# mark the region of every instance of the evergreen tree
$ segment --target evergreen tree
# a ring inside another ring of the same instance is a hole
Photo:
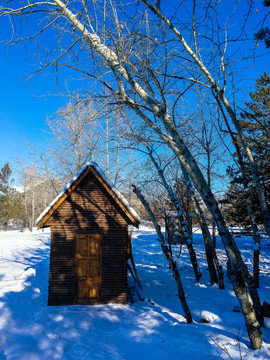
[[[251,101],[246,103],[247,109],[242,115],[242,119],[241,124],[247,133],[250,139],[250,146],[254,154],[254,158],[258,166],[260,178],[265,194],[266,199],[269,201],[270,188],[270,78],[266,71],[259,79],[256,79],[256,91],[250,93]]]
[[[252,150],[258,168],[260,179],[266,199],[268,200],[268,207],[270,207],[270,77],[266,72],[255,82],[256,90],[250,93],[251,101],[246,102],[246,109],[241,115],[241,126],[246,133],[249,140],[249,145]],[[255,187],[252,182],[251,174],[246,162],[244,162],[245,171],[248,181],[248,189],[244,189],[243,179],[241,171],[237,168],[229,167],[227,171],[232,180],[230,187],[225,195],[223,202],[227,204],[227,219],[242,225],[250,225],[245,202],[246,192],[249,191],[251,195],[253,209],[256,221],[259,225],[263,223],[263,217]]]
[[[266,48],[270,48],[270,30],[267,26],[263,26],[255,35],[255,37],[257,40],[264,41],[266,46]],[[264,0],[264,5],[265,7],[269,7],[270,5],[270,0]],[[266,19],[269,13],[268,13],[265,18]]]
[[[11,180],[11,176],[12,172],[10,168],[9,163],[7,163],[1,168],[0,173],[0,220],[3,225],[5,231],[6,230],[7,230],[9,219],[10,221],[11,215],[11,186],[10,188]]]

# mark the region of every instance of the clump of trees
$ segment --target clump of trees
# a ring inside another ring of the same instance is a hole
[[[1,224],[5,231],[6,230],[7,230],[8,225],[14,214],[14,193],[11,188],[11,183],[12,181],[11,176],[12,172],[10,168],[9,163],[7,163],[1,168],[0,173],[0,214]]]
[[[24,166],[21,171],[20,182],[20,186],[15,186],[12,177],[12,171],[8,162],[0,169],[0,225],[3,230],[16,229],[28,229],[32,230],[35,225],[35,221],[38,216],[57,194],[55,186],[53,188],[51,181],[46,179],[38,170],[36,167]],[[63,182],[59,180],[54,180],[58,190],[62,188]]]

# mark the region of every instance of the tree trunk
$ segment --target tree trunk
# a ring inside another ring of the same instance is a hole
[[[31,203],[32,207],[31,226],[31,230],[32,232],[34,225],[35,227],[35,188],[33,184],[32,187],[33,185],[32,194],[32,205]]]
[[[214,262],[218,275],[218,279],[219,287],[220,289],[224,289],[224,276],[223,272],[222,267],[219,263],[218,257],[217,256],[216,249],[213,244],[209,230],[205,220],[203,216],[203,218],[201,218],[202,227],[201,225],[202,231],[205,235],[203,236],[207,239],[209,250],[208,248],[209,255],[211,258],[211,263]]]
[[[252,208],[251,204],[251,200],[249,195],[248,193],[246,200],[246,205],[249,216],[250,221],[253,235],[253,238],[255,243],[253,255],[253,277],[256,288],[259,288],[259,282],[260,266],[259,262],[260,256],[260,245],[261,239],[259,231],[254,217]]]
[[[224,289],[224,275],[222,270],[222,266],[219,263],[215,247],[212,240],[203,212],[200,206],[196,196],[192,197],[194,198],[195,207],[202,232],[205,244],[207,260],[208,262],[208,258],[210,259],[208,263],[209,273],[210,273],[211,283],[216,280],[216,272],[212,272],[212,276],[211,278],[210,265],[212,270],[213,268],[213,263],[215,264],[216,270],[217,270],[219,279],[218,278],[219,287],[220,289]]]
[[[197,259],[196,253],[193,246],[192,241],[192,231],[190,228],[190,224],[187,225],[183,218],[183,214],[178,197],[173,191],[171,187],[168,183],[164,175],[164,171],[159,167],[157,162],[152,153],[152,151],[147,144],[143,143],[148,151],[148,154],[158,173],[162,183],[168,194],[171,201],[175,208],[177,212],[177,216],[179,220],[180,224],[179,230],[183,239],[185,239],[185,243],[188,249],[190,259],[194,272],[197,283],[199,281],[202,275]],[[192,229],[192,223],[191,226]]]
[[[117,134],[117,147],[116,158],[116,162],[115,179],[114,184],[117,185],[118,178],[119,174],[119,165],[120,149],[119,132]]]
[[[106,121],[106,128],[105,132],[106,146],[106,175],[109,179],[109,123],[108,116],[107,114]]]
[[[165,240],[160,228],[160,226],[157,222],[156,218],[151,209],[148,202],[145,199],[140,190],[133,185],[131,185],[133,191],[137,196],[148,213],[152,221],[157,233],[158,237],[158,241],[160,242],[162,250],[169,264],[169,266],[172,271],[177,287],[178,291],[178,295],[182,308],[184,312],[187,323],[192,323],[193,320],[188,306],[186,300],[186,299],[179,272],[176,263],[173,259],[171,252],[165,244]]]
[[[232,281],[234,290],[236,295],[240,301],[243,315],[244,316],[248,334],[251,344],[252,349],[257,350],[255,349],[260,349],[262,344],[262,340],[260,328],[253,307],[248,299],[248,295],[246,289],[245,283],[242,274],[242,273],[239,269],[238,271],[234,271],[232,277],[233,277]]]
[[[205,250],[207,259],[208,267],[210,278],[211,285],[218,283],[218,279],[216,274],[215,267],[213,259],[214,259],[214,255],[216,255],[215,250],[214,250],[211,237],[209,233],[208,227],[205,220],[202,209],[201,208],[198,201],[194,190],[191,186],[190,182],[189,175],[185,168],[181,164],[181,168],[184,176],[187,188],[190,198],[192,194],[192,196],[194,203],[195,207],[195,211],[197,215],[202,232],[204,242],[205,246]],[[220,268],[218,268],[218,271],[220,271]],[[222,275],[223,277],[223,272]]]
[[[182,284],[179,272],[177,268],[176,262],[172,259],[171,253],[166,245],[161,245],[162,250],[167,259],[168,262],[173,274],[175,281],[177,285],[178,292],[178,296],[180,300],[181,304],[183,310],[188,324],[192,323],[193,320],[188,306],[186,300],[185,293]]]
[[[256,243],[253,255],[253,273],[254,283],[257,289],[258,287],[259,289],[259,282],[260,268],[259,264],[260,258],[260,243]]]
[[[188,249],[189,253],[190,260],[193,268],[196,280],[196,282],[199,282],[200,278],[201,278],[202,274],[201,270],[198,264],[196,254],[192,243],[188,241],[186,241],[186,245]]]
[[[198,203],[197,199],[194,199],[195,209],[196,214],[200,225],[203,237],[205,247],[205,251],[207,260],[208,267],[210,278],[211,285],[218,283],[218,280],[217,275],[215,270],[215,266],[214,262],[213,257],[215,250],[213,247],[212,240],[205,220],[201,209]]]
[[[214,248],[216,248],[216,225],[213,221],[212,223],[212,239]]]
[[[135,280],[137,283],[141,291],[142,289],[142,288],[138,275],[134,259],[132,249],[132,233],[130,234],[128,234],[128,248],[129,252],[128,254],[128,258],[130,258],[131,262],[134,272],[135,276]]]
[[[217,100],[226,125],[231,137],[236,150],[237,157],[242,174],[243,183],[246,194],[245,201],[248,214],[250,222],[252,228],[253,236],[255,243],[253,258],[253,277],[255,285],[258,289],[259,285],[259,268],[260,246],[260,236],[253,212],[252,207],[252,202],[250,194],[248,187],[248,182],[244,163],[240,148],[234,134],[232,132],[225,114],[218,99]],[[258,300],[256,300],[258,297],[255,293],[255,300],[254,300],[256,313],[260,314],[258,320],[263,327],[264,321],[263,317],[261,314],[261,307]],[[251,283],[251,291],[253,291],[253,286]]]

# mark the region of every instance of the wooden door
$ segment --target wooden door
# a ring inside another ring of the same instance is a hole
[[[76,302],[79,304],[85,304],[98,303],[100,300],[101,276],[101,240],[102,236],[99,234],[81,234],[76,236],[76,246],[75,263],[76,267],[77,289],[77,298]]]

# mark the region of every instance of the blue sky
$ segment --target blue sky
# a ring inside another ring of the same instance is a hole
[[[18,157],[29,162],[28,155],[30,151],[29,143],[37,149],[48,142],[48,136],[45,121],[47,116],[52,115],[58,108],[64,104],[65,99],[48,94],[57,94],[60,90],[55,79],[55,75],[49,71],[42,75],[27,80],[27,76],[36,70],[37,66],[35,59],[29,59],[29,53],[20,45],[10,48],[0,43],[1,49],[0,55],[1,77],[0,120],[1,124],[0,139],[0,168],[8,161],[13,164]],[[256,65],[245,72],[245,88],[254,86],[255,78],[259,76],[265,70],[270,71],[269,51],[268,55],[256,60]],[[1,19],[0,26],[0,39],[5,39],[10,37],[10,31],[5,20]],[[258,5],[262,7],[262,1],[258,1]],[[263,44],[258,45],[263,48]]]
[[[53,114],[63,103],[63,99],[55,96],[46,96],[50,93],[57,94],[59,90],[56,83],[54,74],[43,76],[35,77],[28,80],[28,75],[36,69],[35,64],[27,61],[25,51],[21,46],[17,46],[11,49],[2,48],[0,59],[1,75],[0,117],[1,121],[0,144],[0,167],[7,161],[14,162],[17,157],[23,158],[28,157],[29,147],[26,141],[30,143],[37,148],[46,141],[48,136],[44,131],[46,128],[45,121],[47,116]]]

